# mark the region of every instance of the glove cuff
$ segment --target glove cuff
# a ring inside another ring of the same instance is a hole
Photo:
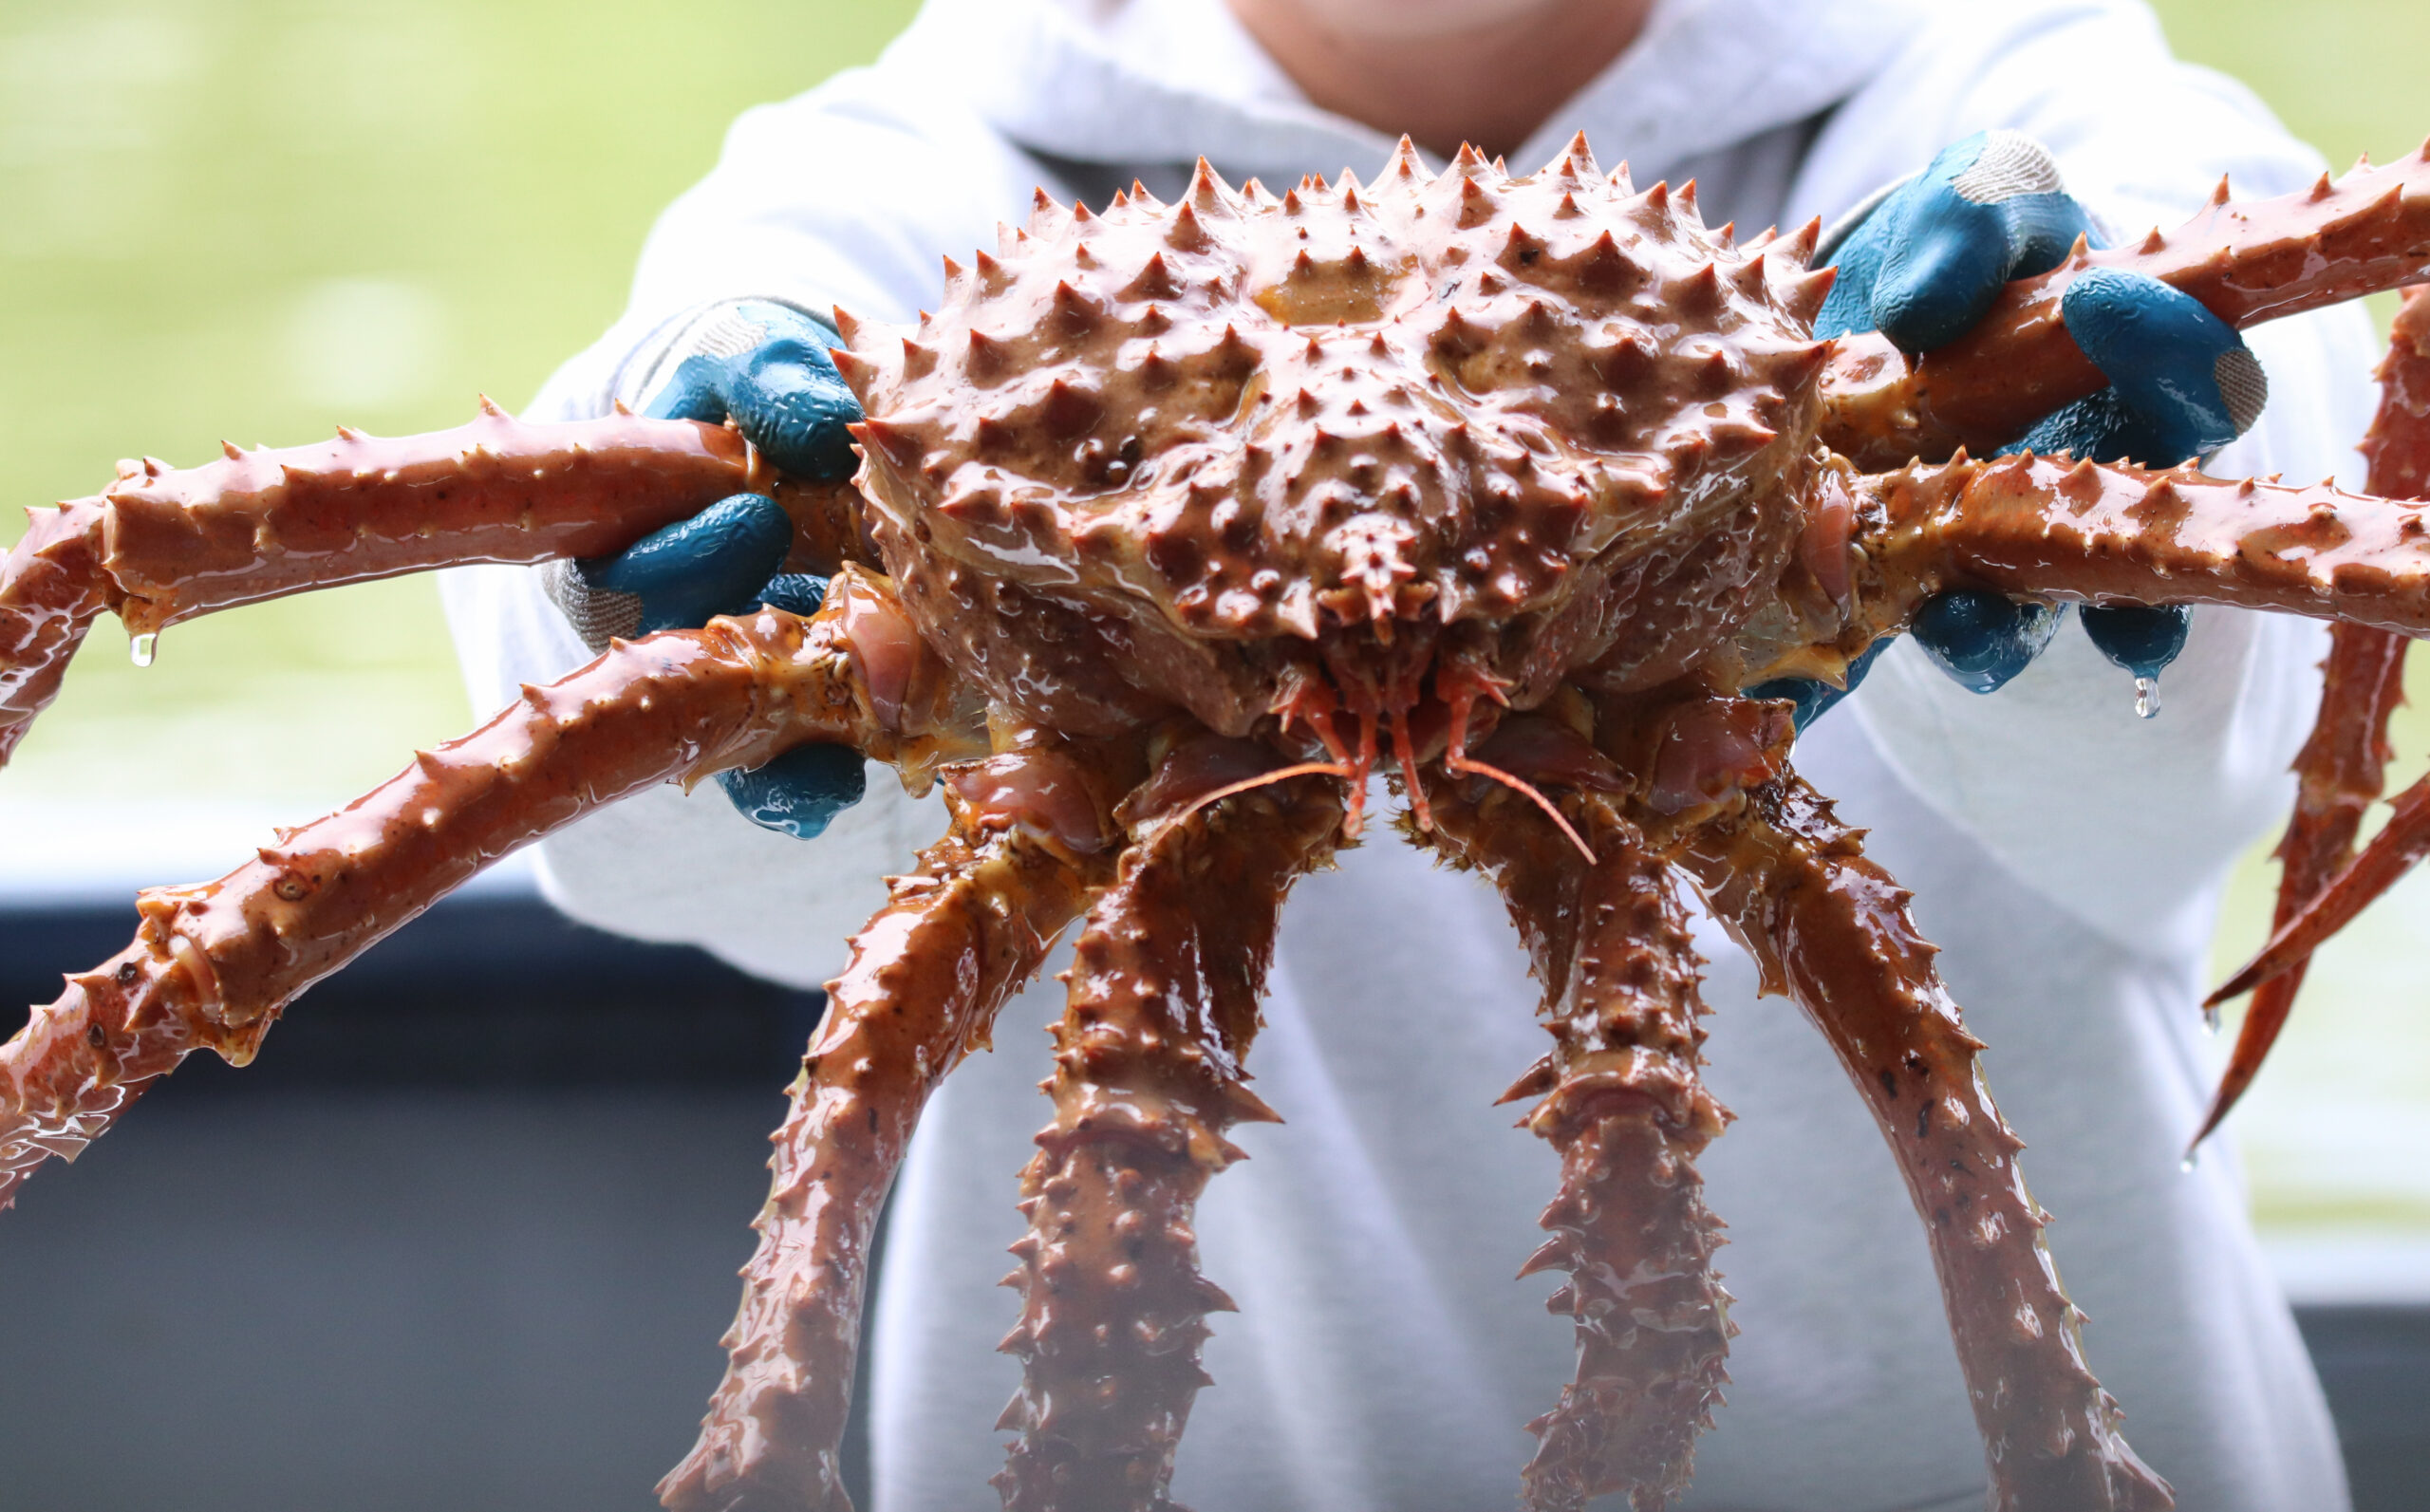
[[[639,628],[644,609],[640,595],[594,588],[568,558],[543,564],[537,569],[545,593],[564,615],[587,648],[594,654],[606,652],[612,638],[631,638]]]
[[[2267,374],[2260,362],[2246,345],[2240,344],[2218,354],[2214,363],[2213,374],[2238,439],[2244,436],[2257,421],[2267,403],[2269,389]]]

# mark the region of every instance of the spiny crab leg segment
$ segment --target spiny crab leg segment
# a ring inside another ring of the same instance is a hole
[[[1528,1425],[1541,1440],[1523,1480],[1527,1507],[1577,1512],[1597,1497],[1626,1490],[1641,1512],[1655,1512],[1688,1485],[1697,1432],[1708,1428],[1727,1379],[1728,1297],[1710,1264],[1723,1226],[1705,1206],[1694,1160],[1729,1116],[1700,1082],[1697,961],[1665,866],[1637,831],[1597,799],[1580,804],[1600,859],[1582,859],[1566,826],[1556,828],[1520,793],[1443,777],[1434,780],[1435,842],[1449,859],[1482,869],[1501,890],[1542,985],[1554,1050],[1513,1087],[1506,1100],[1543,1095],[1523,1122],[1561,1151],[1561,1189],[1542,1220],[1551,1236],[1521,1272],[1564,1269],[1570,1278],[1546,1305],[1576,1319],[1578,1369],[1554,1409]]]
[[[1993,1106],[1975,1057],[1982,1044],[1968,1033],[1907,910],[1908,894],[1862,853],[1858,833],[1838,822],[1825,800],[1785,771],[1681,835],[1681,862],[1697,879],[1714,912],[1757,960],[1767,990],[1786,992],[1824,1035],[1890,1142],[1927,1230],[1990,1465],[1993,1512],[2077,1512],[2169,1507],[2171,1494],[2120,1436],[2118,1406],[2088,1371],[2082,1354],[2079,1313],[2066,1296],[2041,1233],[2047,1218],[2028,1193],[2015,1160],[2022,1146]]]
[[[2388,721],[2401,698],[2407,639],[2383,630],[2343,624],[2332,626],[2321,713],[2294,765],[2300,779],[2296,806],[2275,853],[2283,870],[2271,927],[2284,930],[2354,857],[2356,840],[2365,810],[2383,793],[2384,769],[2392,754],[2385,738]],[[2252,1082],[2290,1013],[2306,974],[2306,962],[2298,961],[2259,985],[2239,1032],[2233,1055],[2193,1144],[2214,1131]],[[2215,1011],[2224,993],[2205,1005]]]
[[[2299,963],[2430,849],[2430,781],[2398,797],[2390,825],[2329,884],[2317,881],[2351,847],[2352,823],[2332,811],[2365,805],[2379,790],[2379,742],[2400,671],[2390,637],[2430,634],[2430,528],[2419,500],[2430,485],[2430,303],[2410,300],[2383,378],[2386,396],[2374,428],[2372,483],[2390,496],[2348,495],[2330,487],[2217,481],[2186,467],[2164,472],[2023,456],[1981,463],[1966,459],[1877,475],[1826,474],[1818,488],[1846,497],[1855,522],[1856,640],[1904,622],[1923,598],[1944,587],[1972,584],[2027,596],[2093,602],[2214,604],[2337,618],[2341,649],[2316,737],[2301,760],[2307,790],[2289,845],[2317,849],[2290,862],[2284,896],[2301,903],[2260,955],[2212,997],[2215,1005]],[[2255,1008],[2205,1132],[2251,1079],[2292,1000],[2292,983]]]
[[[2285,864],[2273,937],[2261,955],[2212,996],[2214,1006],[2251,987],[2258,987],[2203,1133],[2215,1127],[2255,1074],[2291,1007],[2308,955],[2407,871],[2430,847],[2430,777],[2397,796],[2389,823],[2358,858],[2352,845],[2364,810],[2379,795],[2388,756],[2386,721],[2401,694],[2404,641],[2372,641],[2373,632],[2340,624],[2329,663],[2321,715],[2296,766],[2303,778],[2296,812],[2280,852]],[[2391,498],[2430,499],[2430,293],[2416,289],[2397,317],[2389,354],[2381,368],[2382,402],[2363,447],[2370,460],[2369,486]],[[2326,820],[2312,817],[2315,805],[2335,804]],[[2309,852],[2298,857],[2299,837]]]
[[[1006,754],[946,775],[954,828],[889,886],[890,899],[853,940],[845,973],[828,985],[828,1011],[791,1090],[789,1113],[773,1136],[771,1194],[755,1225],[761,1238],[743,1272],[744,1293],[738,1317],[722,1341],[730,1358],[695,1447],[657,1488],[667,1508],[848,1512],[837,1453],[849,1409],[872,1229],[928,1094],[967,1053],[985,1046],[1000,1005],[1035,975],[1053,942],[1109,879],[1115,851],[1106,812],[1135,777],[1135,758],[1120,746],[1047,745]]]
[[[207,612],[294,592],[470,562],[531,563],[613,551],[738,491],[771,489],[774,480],[739,433],[726,427],[620,415],[567,424],[524,424],[485,401],[481,416],[458,429],[387,439],[343,429],[336,440],[284,450],[237,450],[203,467],[177,470],[156,460],[129,461],[102,495],[30,513],[32,530],[0,562],[0,762],[56,692],[66,663],[98,615],[114,610],[139,634]],[[803,520],[819,518],[807,492],[786,488],[788,506]]]
[[[56,697],[68,663],[94,621],[112,606],[116,586],[103,569],[105,512],[98,501],[84,500],[40,512],[28,511],[28,531],[0,561],[0,765],[4,765],[34,719]]]
[[[848,625],[857,615],[863,638],[887,607],[879,588],[848,573],[818,616],[808,620],[776,610],[623,644],[553,685],[526,687],[520,700],[476,733],[419,755],[408,770],[341,812],[291,831],[217,882],[144,892],[136,942],[95,970],[69,979],[66,992],[0,1048],[0,1208],[46,1157],[73,1158],[151,1080],[204,1046],[239,1064],[251,1059],[284,1004],[497,859],[620,797],[670,779],[695,780],[721,768],[754,765],[803,741],[844,742],[886,758],[928,759],[974,737],[931,721],[947,704],[895,702],[889,722],[875,717]]]
[[[1967,445],[1986,451],[2022,435],[2038,418],[2107,383],[2067,333],[2061,302],[2067,284],[2088,271],[2105,269],[2149,274],[2186,291],[2229,324],[2239,328],[2430,278],[2430,142],[2384,168],[2360,166],[2340,181],[2324,177],[2308,190],[2262,201],[2230,202],[2225,179],[2204,210],[2174,233],[2151,233],[2135,245],[2093,252],[2080,242],[2073,255],[2050,272],[2010,283],[1968,336],[1912,360],[1877,333],[1841,338],[1822,373],[1824,444],[1862,467],[1883,469],[1918,457],[1937,460]]]
[[[1023,1360],[1023,1383],[998,1426],[1018,1433],[996,1483],[1007,1509],[1035,1512],[1147,1512],[1166,1508],[1175,1448],[1204,1375],[1198,1361],[1208,1311],[1230,1311],[1231,1301],[1198,1271],[1192,1217],[1207,1179],[1243,1156],[1224,1135],[1237,1121],[1277,1121],[1247,1085],[1243,1064],[1259,1023],[1259,1002],[1284,897],[1293,881],[1331,857],[1345,817],[1342,785],[1312,774],[1239,792],[1218,802],[1134,814],[1133,841],[1078,941],[1048,1091],[1056,1110],[1021,1181],[1029,1232],[1012,1247],[1019,1262],[1005,1282],[1022,1291],[1022,1315],[1001,1348]],[[1166,764],[1212,765],[1184,746]]]
[[[2430,634],[2430,525],[2420,507],[2315,485],[2216,480],[2187,467],[2162,471],[2024,455],[1985,461],[1967,460],[1822,481],[1822,488],[1846,487],[1856,509],[1858,619],[1876,630],[1902,625],[1923,599],[1948,586],[1970,585],[2028,597],[2082,602],[2213,604],[2330,618],[2411,635]]]

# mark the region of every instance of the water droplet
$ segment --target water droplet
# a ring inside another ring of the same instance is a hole
[[[2196,1170],[2197,1162],[2196,1154],[2190,1152],[2180,1161],[2180,1171],[2186,1173],[2191,1173]]]
[[[2135,680],[2136,693],[2136,711],[2139,718],[2149,719],[2156,717],[2160,710],[2158,678],[2138,676]]]
[[[2202,1010],[2203,1022],[2207,1033],[2215,1036],[2219,1033],[2221,1025],[2221,1012],[2216,1004],[2205,1004]]]
[[[159,636],[157,632],[147,632],[134,636],[130,643],[130,659],[137,668],[148,668],[155,663]]]

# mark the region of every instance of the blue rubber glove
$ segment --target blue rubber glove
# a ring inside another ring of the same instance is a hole
[[[1819,336],[1879,328],[1905,351],[1928,351],[1966,333],[2008,282],[2056,268],[2080,235],[2098,248],[2103,236],[2084,208],[2065,193],[2056,166],[2038,143],[2013,131],[1972,135],[1940,153],[1925,170],[1860,206],[1825,237],[1815,259],[1841,271],[1815,326]],[[2051,413],[2009,448],[2167,466],[2206,454],[2235,439],[2256,420],[2267,395],[2262,370],[2235,331],[2186,294],[2146,276],[2097,270],[2073,279],[2062,300],[2062,313],[2077,344],[2111,382],[2111,388]],[[1963,686],[1988,694],[2012,679],[2047,644],[2062,616],[2051,608],[1967,588],[1927,602],[1911,628],[1929,655]],[[2098,648],[2140,679],[2155,679],[2184,644],[2187,621],[2182,607],[2084,608],[2079,620]],[[1748,693],[1796,700],[1802,726],[1843,697],[1846,690],[1780,679]],[[1879,644],[1849,668],[1851,690],[1878,653]]]
[[[651,417],[718,422],[731,419],[780,471],[794,477],[821,481],[850,477],[857,461],[847,427],[862,420],[861,408],[829,356],[842,342],[832,326],[786,305],[747,299],[720,308],[712,320],[697,324],[686,337],[697,349],[683,359],[645,409]]]
[[[832,327],[786,305],[748,299],[706,310],[677,338],[682,360],[645,409],[653,417],[735,423],[783,473],[820,481],[849,476],[856,464],[848,427],[861,419],[860,408],[828,354],[840,342]],[[742,493],[655,532],[618,554],[566,563],[550,579],[550,591],[588,644],[598,649],[608,638],[699,626],[717,615],[749,612],[763,604],[807,615],[818,610],[826,580],[807,575],[778,575],[793,538],[793,524],[771,497]],[[840,746],[806,744],[750,771],[720,773],[719,783],[738,810],[757,825],[811,838],[865,794],[865,765],[860,754]]]
[[[845,746],[813,742],[794,747],[759,767],[719,774],[719,783],[736,808],[759,826],[807,839],[821,834],[837,814],[860,801],[866,793],[866,763],[860,753]],[[760,592],[761,604],[807,617],[817,612],[824,599],[827,580],[806,574],[786,574],[773,578]]]
[[[601,644],[609,636],[631,637],[673,628],[697,628],[718,615],[745,612],[758,604],[760,590],[779,571],[794,538],[792,521],[771,496],[747,493],[731,495],[688,519],[664,527],[618,553],[570,562],[570,576],[579,580],[580,595],[557,595],[589,643]]]

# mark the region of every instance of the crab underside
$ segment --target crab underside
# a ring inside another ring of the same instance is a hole
[[[766,608],[615,645],[340,812],[289,832],[219,882],[143,893],[140,933],[0,1048],[0,1206],[47,1156],[71,1156],[194,1048],[248,1060],[287,1001],[494,860],[630,793],[836,741],[944,789],[953,819],[852,943],[782,1126],[727,1370],[695,1451],[660,1487],[674,1508],[844,1507],[838,1470],[872,1225],[925,1098],[1070,926],[1079,931],[1037,1152],[1020,1177],[1019,1393],[1004,1414],[1008,1508],[1161,1508],[1220,1289],[1197,1271],[1191,1209],[1239,1122],[1274,1119],[1243,1070],[1283,896],[1360,828],[1371,769],[1392,775],[1411,838],[1499,888],[1542,986],[1551,1050],[1510,1087],[1561,1167],[1529,1273],[1559,1269],[1579,1363],[1535,1431],[1525,1503],[1565,1509],[1616,1491],[1656,1508],[1686,1485],[1732,1334],[1694,1159],[1729,1119],[1698,1077],[1702,1029],[1681,897],[1692,888],[1830,1042],[1879,1120],[1925,1220],[2001,1508],[2161,1507],[2169,1494],[2119,1436],[1968,1035],[1894,884],[1791,767],[1789,708],[1738,691],[1777,676],[1832,680],[1937,589],[1967,584],[2055,602],[2234,604],[2338,621],[2322,726],[2305,754],[2277,942],[2233,988],[2263,982],[2214,1122],[2267,1052],[2310,949],[2430,844],[2430,791],[2357,857],[2404,638],[2430,630],[2430,534],[2414,506],[2430,455],[2430,301],[2401,319],[2367,495],[2031,457],[1965,457],[2099,383],[2047,314],[2066,276],[2098,261],[2158,271],[2240,324],[2418,279],[2430,265],[2430,157],[2232,210],[2020,286],[1969,344],[1916,361],[1871,338],[1814,342],[1813,232],[1740,243],[1696,217],[1692,194],[1601,174],[1580,140],[1542,173],[1516,178],[1469,153],[1433,176],[1405,147],[1373,185],[1308,179],[1281,197],[1201,174],[1176,204],[1122,196],[1101,215],[1045,202],[907,336],[850,322],[837,362],[868,410],[853,487],[780,480],[733,430],[631,417],[527,426],[492,408],[459,432],[242,454],[191,471],[130,462],[104,494],[41,515],[0,570],[0,758],[50,697],[84,629],[106,608],[140,631],[279,593],[465,561],[530,562],[611,551],[745,487],[775,492],[799,525],[794,567],[832,575],[814,615]]]

